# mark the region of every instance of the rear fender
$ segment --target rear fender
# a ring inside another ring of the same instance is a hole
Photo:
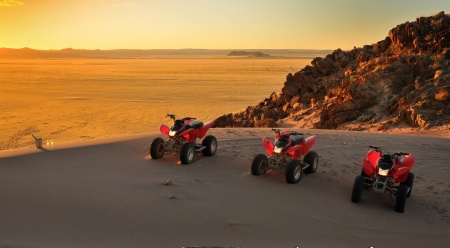
[[[411,169],[415,162],[415,160],[413,154],[408,154],[410,155],[401,156],[398,158],[398,162],[397,166],[400,168],[401,167],[406,167]]]
[[[318,137],[315,135],[305,138],[304,143],[302,142],[300,145],[302,146],[301,153],[301,154],[305,154],[309,152],[310,148],[314,145]]]
[[[266,152],[270,155],[272,155],[273,154],[274,146],[272,142],[265,138],[263,138],[263,142],[262,142],[264,147],[265,147]]]
[[[206,134],[209,129],[210,128],[212,127],[215,121],[213,121],[215,120],[211,121],[205,124],[199,129],[198,134],[198,138],[202,139]]]
[[[160,132],[168,137],[169,137],[169,132],[170,128],[166,125],[162,124],[160,127]]]
[[[373,164],[368,160],[363,158],[362,160],[363,168],[364,172],[370,177],[372,177],[373,176],[375,172],[375,168]]]

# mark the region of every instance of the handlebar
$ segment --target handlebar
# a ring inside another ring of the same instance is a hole
[[[398,156],[410,155],[410,153],[398,152],[397,152],[391,155],[396,156],[394,155]],[[382,153],[381,147],[371,146],[369,144],[369,148],[375,149],[375,151]],[[387,154],[389,154],[388,152]]]
[[[167,114],[167,117],[169,117],[174,120],[176,119],[176,118],[175,114]]]
[[[165,116],[169,117],[175,121],[176,119],[176,115],[174,114],[168,114]],[[182,119],[182,121],[189,120],[196,120],[196,118],[192,117],[186,117]]]
[[[291,135],[303,135],[303,133],[298,133],[293,131],[289,131],[287,132]],[[280,129],[272,129],[272,132],[273,130],[276,134],[280,135],[281,131]]]
[[[394,153],[394,155],[401,156],[406,155],[410,155],[410,153],[398,152],[396,153]]]

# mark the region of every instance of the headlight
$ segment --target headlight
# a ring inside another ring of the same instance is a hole
[[[389,171],[390,170],[386,170],[380,169],[379,168],[378,173],[380,176],[387,176]]]
[[[171,131],[173,130],[169,131],[169,136],[175,136],[176,132],[177,131]]]
[[[281,152],[283,148],[281,147],[275,147],[274,149],[274,153],[281,153]]]

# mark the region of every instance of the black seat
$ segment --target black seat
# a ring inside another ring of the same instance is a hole
[[[195,128],[193,129],[199,128],[203,126],[203,122],[199,121],[193,121],[189,123],[189,125],[191,128]]]
[[[291,137],[292,141],[293,139],[294,145],[300,144],[304,139],[303,136],[299,135],[291,135],[290,139]]]

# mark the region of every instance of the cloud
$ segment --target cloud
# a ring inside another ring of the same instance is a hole
[[[1,7],[18,6],[23,5],[23,1],[21,0],[0,0],[0,7]]]

